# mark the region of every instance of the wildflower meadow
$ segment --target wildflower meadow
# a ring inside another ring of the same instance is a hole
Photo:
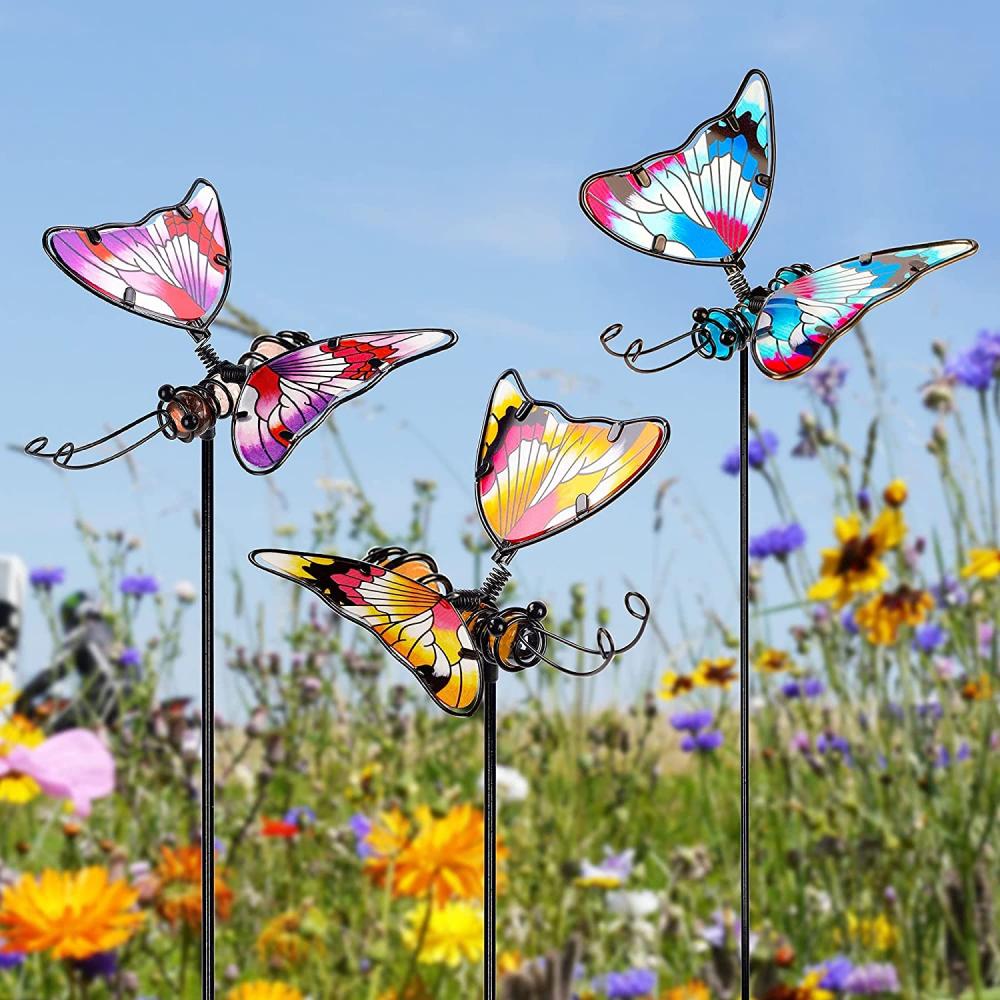
[[[464,1000],[479,994],[482,950],[481,726],[442,717],[378,646],[298,588],[285,587],[280,603],[238,606],[237,626],[220,635],[220,666],[236,677],[244,708],[217,720],[218,841],[199,845],[199,713],[196,701],[163,690],[178,661],[198,655],[181,640],[185,620],[197,613],[197,591],[143,572],[141,544],[118,527],[80,518],[77,531],[93,575],[71,580],[60,566],[35,565],[29,581],[57,649],[82,628],[112,668],[91,676],[109,688],[60,698],[5,685],[0,696],[0,999],[197,998],[201,850],[217,852],[217,995],[224,1000]],[[882,375],[859,331],[866,364],[850,370],[833,359],[810,382],[794,439],[753,419],[753,513],[774,513],[752,536],[752,990],[757,1000],[1000,998],[997,812],[1000,804],[1000,545],[995,437],[1000,431],[1000,333],[932,346],[918,411],[947,518],[927,527],[906,477],[885,471],[891,419],[881,405]],[[731,624],[710,619],[696,645],[653,628],[631,657],[657,664],[655,685],[613,702],[581,698],[550,670],[503,678],[519,695],[501,716],[499,960],[504,998],[725,1000],[738,994],[737,646]],[[436,498],[433,482],[415,482],[408,526],[382,524],[376,499],[349,480],[334,484],[295,543],[304,549],[355,553],[390,542],[420,548]],[[785,479],[792,463],[809,463],[828,498],[829,525],[824,537],[808,537]],[[608,615],[591,588],[576,582],[562,600],[564,634],[582,637]],[[864,435],[850,441],[843,430],[843,394],[852,384],[876,402]],[[468,530],[462,540],[477,572],[488,553],[484,538]],[[729,454],[710,472],[723,485],[739,468]]]

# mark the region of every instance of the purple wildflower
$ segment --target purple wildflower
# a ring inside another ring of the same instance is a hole
[[[858,995],[875,995],[887,993],[898,993],[900,988],[897,972],[891,963],[870,963],[855,967],[847,977],[845,987],[847,992]]]
[[[20,952],[6,952],[0,951],[0,971],[8,970],[19,967],[25,961],[25,954]],[[0,947],[2,947],[2,942],[0,942]]]
[[[688,753],[696,752],[703,753],[710,753],[719,748],[723,742],[723,734],[718,730],[704,730],[687,735],[681,740],[680,747],[683,752]]]
[[[801,681],[793,680],[783,684],[781,690],[786,699],[792,700],[801,698],[810,699],[818,697],[824,693],[826,687],[819,678],[807,678]]]
[[[714,718],[714,713],[708,709],[677,713],[670,716],[670,724],[676,731],[695,733],[712,725]]]
[[[856,636],[859,632],[859,628],[856,622],[853,609],[849,607],[842,612],[840,618],[841,626],[850,636]]]
[[[871,510],[871,497],[870,492],[866,489],[860,489],[856,496],[856,501],[860,512],[867,516]]]
[[[63,583],[65,579],[65,570],[60,567],[39,567],[30,571],[29,577],[29,581],[32,586],[39,589],[50,590],[55,586]]]
[[[850,744],[845,738],[829,731],[819,735],[816,740],[816,751],[822,755],[832,755],[837,754],[847,763],[851,763],[851,749]]]
[[[915,628],[913,646],[915,650],[928,654],[932,653],[945,642],[947,634],[940,624],[933,622]]]
[[[776,453],[779,445],[778,437],[773,431],[764,430],[757,436],[752,438],[748,444],[748,463],[751,468],[758,469],[762,468],[769,456]],[[740,452],[738,446],[727,452],[721,465],[722,471],[731,476],[737,476],[740,471]]]
[[[283,818],[284,822],[296,825],[301,829],[313,824],[316,822],[316,813],[310,807],[304,806],[294,806],[287,811]]]
[[[357,812],[349,819],[349,826],[356,839],[355,849],[358,857],[364,860],[373,857],[376,853],[368,842],[368,838],[373,828],[372,820],[363,814]]]
[[[635,968],[620,972],[612,972],[594,981],[595,989],[603,989],[607,998],[621,998],[625,1000],[649,996],[656,989],[657,978],[655,973],[646,969]]]
[[[959,746],[953,757],[950,749],[942,745],[939,747],[935,756],[934,765],[939,768],[945,768],[950,766],[954,760],[955,763],[960,763],[971,758],[971,749],[967,741],[963,741]]]
[[[968,592],[954,576],[946,575],[936,584],[930,588],[937,605],[947,607],[955,607],[964,606],[968,601]]]
[[[847,366],[834,359],[828,361],[822,366],[811,371],[806,377],[806,385],[820,402],[829,407],[835,407],[839,400],[839,391],[844,385],[849,370]]]
[[[120,654],[118,658],[119,665],[126,667],[135,667],[141,665],[142,661],[142,654],[140,650],[134,647],[125,647]]]
[[[986,391],[996,373],[1000,355],[1000,332],[981,331],[971,348],[956,354],[945,364],[945,373],[955,381],[964,386],[979,391]]]
[[[141,575],[127,576],[122,579],[119,585],[119,590],[123,594],[139,598],[146,595],[155,595],[159,589],[158,581],[152,575]]]
[[[85,980],[90,981],[99,978],[110,979],[116,973],[118,965],[116,952],[112,951],[96,952],[86,958],[73,960],[72,964],[82,975]]]
[[[749,545],[749,554],[756,559],[763,559],[772,556],[783,562],[790,553],[803,546],[806,540],[805,532],[801,525],[794,523],[783,526],[777,526],[751,538]]]
[[[979,651],[981,656],[986,657],[990,656],[992,642],[995,630],[993,625],[989,622],[980,622],[978,629],[978,633]]]
[[[810,737],[805,731],[800,730],[795,733],[790,742],[789,746],[792,751],[804,754],[810,754],[812,747]]]
[[[846,983],[854,967],[853,962],[844,955],[836,955],[827,961],[818,965],[809,967],[807,972],[822,972],[822,977],[818,984],[819,988],[843,994],[846,988]]]

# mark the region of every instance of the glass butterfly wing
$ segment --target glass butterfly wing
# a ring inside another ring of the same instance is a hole
[[[771,192],[775,156],[770,89],[764,73],[753,69],[744,79],[730,107],[698,126],[681,146],[647,158],[630,166],[594,174],[583,183],[580,193],[581,207],[594,224],[608,235],[632,249],[674,261],[718,266],[733,264],[742,257],[751,244],[766,212]]]
[[[598,418],[577,419],[567,415],[557,404],[533,400],[515,370],[502,374],[495,388],[482,433],[477,471],[477,499],[482,522],[502,553],[549,537],[596,513],[638,480],[661,454],[669,439],[669,424],[660,418],[643,418],[621,421]]]
[[[252,474],[266,474],[279,467],[297,443],[318,426],[338,404],[371,388],[392,369],[421,357],[449,348],[458,340],[451,330],[425,329],[347,335],[283,352],[253,369],[239,395],[232,424],[232,439],[234,451],[241,465]]]
[[[107,224],[91,228],[57,227],[45,231],[42,244],[52,260],[75,281],[112,304],[175,327],[200,329],[209,325],[223,305],[230,281],[230,249],[224,217],[217,192],[206,180],[198,179],[178,204],[153,210],[137,223]]]
[[[772,293],[767,299],[757,319],[751,339],[751,354],[762,373],[773,379],[780,380],[799,376],[811,369],[834,342],[862,318],[867,311],[907,289],[923,274],[974,253],[979,247],[973,240],[955,240],[889,249],[843,261],[802,276]]]
[[[337,613],[369,630],[395,658],[412,672],[438,706],[451,715],[468,716],[475,712],[481,696],[481,666],[471,637],[459,612],[443,594],[411,577],[371,563],[339,557],[281,550],[254,550],[248,558],[257,567],[301,585],[319,597]]]

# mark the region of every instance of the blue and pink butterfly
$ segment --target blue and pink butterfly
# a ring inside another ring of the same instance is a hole
[[[806,264],[781,267],[767,285],[752,288],[744,275],[744,258],[764,218],[773,186],[775,151],[770,87],[763,72],[753,69],[745,78],[729,108],[698,125],[682,145],[627,166],[591,175],[581,186],[580,205],[597,228],[631,249],[672,261],[723,268],[738,300],[735,308],[695,309],[692,330],[648,349],[640,339],[619,352],[609,345],[623,330],[617,323],[602,334],[603,345],[637,371],[661,371],[696,353],[723,360],[747,348],[761,372],[775,380],[800,376],[816,364],[828,348],[870,309],[909,288],[923,274],[974,253],[979,245],[969,238],[905,246],[863,254],[814,271]],[[692,345],[688,353],[657,368],[638,368],[635,362],[688,337]]]

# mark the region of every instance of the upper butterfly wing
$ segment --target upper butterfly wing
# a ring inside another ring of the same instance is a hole
[[[862,318],[868,310],[902,292],[925,273],[974,253],[979,247],[973,240],[955,240],[885,250],[840,262],[803,276],[772,293],[767,299],[757,319],[751,341],[751,351],[756,364],[766,376],[779,380],[800,376],[814,366],[830,345]]]
[[[217,193],[209,182],[198,179],[181,202],[165,208],[155,209],[137,223],[103,225],[91,228],[57,227],[45,231],[42,244],[50,258],[70,277],[110,303],[176,327],[204,328],[211,323],[225,300],[230,278],[230,251],[225,222]]]
[[[576,419],[568,416],[557,404],[532,400],[516,371],[507,371],[497,382],[483,429],[477,472],[477,498],[482,521],[500,549],[508,551],[550,536],[594,514],[639,479],[663,451],[669,439],[669,425],[659,417],[617,421],[600,418]]]
[[[766,211],[771,191],[774,163],[774,146],[770,89],[764,73],[753,69],[745,78],[729,109],[699,125],[682,145],[629,166],[591,175],[581,186],[580,201],[585,214],[604,232],[632,249],[679,262],[714,265],[730,264],[741,258],[753,240]]]
[[[306,587],[341,615],[363,626],[378,638],[388,651],[414,674],[440,708],[453,715],[467,716],[475,713],[481,694],[481,668],[471,637],[459,612],[442,594],[405,575],[366,562],[338,557],[279,550],[255,550],[248,556],[254,565]]]
[[[347,335],[281,353],[255,368],[242,389],[235,409],[232,430],[233,447],[239,461],[247,471],[257,474],[268,473],[280,466],[295,445],[316,427],[340,403],[367,390],[392,369],[413,360],[448,348],[457,341],[457,335],[450,330],[426,329]]]

